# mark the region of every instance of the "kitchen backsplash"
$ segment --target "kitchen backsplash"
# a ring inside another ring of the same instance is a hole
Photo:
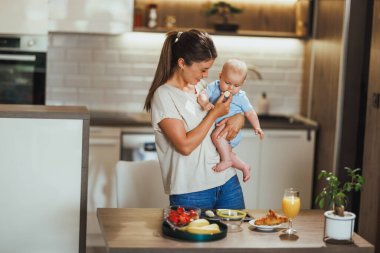
[[[141,112],[144,104],[145,98],[154,74],[165,35],[160,33],[138,33],[134,32],[116,36],[104,35],[49,33],[47,84],[47,105],[84,105],[93,110],[104,110],[134,112]],[[243,87],[254,106],[257,106],[259,98],[262,92],[266,92],[270,103],[270,113],[298,114],[300,110],[300,98],[303,69],[302,70],[304,45],[302,40],[294,39],[227,36],[215,36],[213,38],[218,51],[218,57],[209,73],[207,82],[216,79],[224,61],[229,58],[239,58],[246,61],[247,65],[260,71],[263,80],[258,79],[254,72],[249,72],[246,82]]]

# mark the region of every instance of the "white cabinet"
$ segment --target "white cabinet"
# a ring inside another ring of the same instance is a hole
[[[253,134],[251,130],[243,130],[247,135],[235,150],[235,151],[243,160],[251,165],[253,178],[246,183],[242,183],[243,192],[245,196],[246,208],[281,209],[281,202],[284,189],[291,187],[299,189],[301,196],[301,208],[306,209],[311,208],[312,200],[313,164],[314,160],[315,134],[314,130],[264,130],[265,134],[265,138],[262,142],[256,137],[252,137]]]
[[[130,31],[132,30],[133,12],[133,0],[66,0],[49,0],[49,31],[54,32],[71,32],[92,33],[115,34],[119,34]]]
[[[85,252],[84,244],[85,240],[85,222],[83,214],[86,199],[87,165],[87,150],[89,115],[85,108],[32,106],[0,105],[0,162],[0,198],[1,202],[0,219],[0,252],[27,252],[34,253],[47,252],[62,253]]]
[[[94,237],[100,237],[100,230],[96,215],[97,208],[106,207],[116,207],[115,179],[114,172],[114,168],[120,156],[121,131],[120,128],[114,127],[90,127],[89,154],[88,185],[87,226],[88,244],[96,244],[91,246],[97,246]]]
[[[246,208],[257,207],[258,205],[258,196],[259,188],[258,190],[259,182],[259,162],[261,154],[259,137],[254,134],[253,130],[243,129],[242,132],[242,139],[240,143],[233,151],[239,156],[239,158],[251,166],[251,178],[247,182],[243,183],[243,174],[241,171],[237,171],[238,173],[239,180],[241,183],[242,189],[244,193],[244,199]]]
[[[0,0],[0,34],[21,34],[26,35],[32,34],[37,35],[47,35],[48,31],[48,2],[45,0]]]

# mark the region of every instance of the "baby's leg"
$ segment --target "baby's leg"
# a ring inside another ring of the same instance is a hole
[[[249,180],[250,178],[251,169],[248,164],[247,164],[243,161],[233,152],[231,152],[231,158],[233,165],[231,165],[237,169],[241,170],[243,173],[243,181],[245,182]]]
[[[219,138],[217,137],[220,132],[222,131],[225,126],[226,125],[223,125],[216,127],[211,136],[212,140],[218,151],[220,155],[221,161],[212,168],[215,171],[219,172],[224,170],[232,166],[231,155],[231,147],[227,140],[225,139],[227,133],[221,137]]]

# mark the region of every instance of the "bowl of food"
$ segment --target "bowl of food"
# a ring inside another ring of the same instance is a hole
[[[217,215],[222,223],[226,224],[228,228],[228,232],[237,232],[242,231],[241,225],[243,222],[247,214],[246,212],[240,210],[224,209],[220,209],[218,210],[217,211]]]
[[[201,213],[201,209],[199,208],[192,207],[176,206],[169,206],[168,208],[164,209],[164,218],[169,224],[170,225],[174,227],[182,227],[187,225],[192,221],[199,219]]]

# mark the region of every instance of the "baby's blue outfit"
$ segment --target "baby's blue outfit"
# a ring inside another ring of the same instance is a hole
[[[216,121],[216,123],[220,122],[223,119],[234,115],[238,113],[245,112],[249,111],[253,109],[253,107],[249,101],[249,100],[244,91],[240,90],[237,94],[233,95],[231,104],[230,105],[230,109],[228,114],[218,118]],[[214,104],[217,101],[221,94],[221,92],[219,84],[219,80],[217,80],[207,85],[206,91],[208,96],[209,96],[209,101]],[[236,147],[240,142],[242,137],[241,131],[239,131],[239,132],[235,137],[235,138],[230,141],[230,146],[231,144],[232,148]]]

